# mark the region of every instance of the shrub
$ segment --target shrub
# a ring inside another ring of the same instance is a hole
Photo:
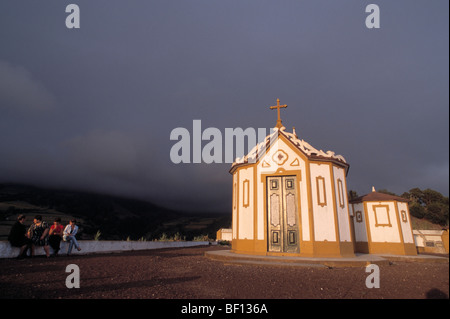
[[[96,241],[99,241],[101,236],[101,234],[100,230],[98,230],[94,237],[95,242]]]
[[[446,225],[448,218],[448,206],[438,203],[434,202],[427,205],[427,207],[425,217],[427,219],[434,223],[436,223],[442,225]]]
[[[410,214],[415,217],[421,219],[424,217],[426,212],[424,207],[417,203],[412,203],[410,207]]]

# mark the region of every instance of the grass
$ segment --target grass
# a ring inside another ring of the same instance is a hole
[[[434,224],[429,221],[425,219],[420,219],[413,216],[411,216],[411,221],[413,230],[442,230],[443,228],[443,226],[436,224]]]

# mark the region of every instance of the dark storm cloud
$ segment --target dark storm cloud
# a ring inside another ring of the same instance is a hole
[[[268,108],[279,98],[289,106],[281,115],[289,132],[294,125],[298,135],[318,149],[331,150],[343,155],[351,165],[347,186],[362,194],[370,191],[371,186],[401,193],[415,187],[436,189],[448,195],[448,134],[448,1],[377,1],[381,11],[381,29],[369,30],[364,26],[366,1],[211,1],[201,0],[173,1],[7,1],[0,2],[0,36],[2,40],[0,54],[0,181],[27,182],[60,187],[73,187],[143,198],[178,208],[219,211],[229,211],[231,198],[231,176],[228,172],[230,164],[172,164],[169,155],[173,142],[168,138],[175,127],[184,127],[191,131],[193,119],[202,119],[202,128],[269,128],[275,124],[276,113]],[[81,29],[72,31],[65,27],[65,6],[77,2],[81,11]]]
[[[29,71],[22,67],[18,66],[13,66],[6,62],[0,60],[0,107],[5,108],[15,108],[26,112],[34,110],[39,111],[39,110],[51,108],[55,105],[55,100],[51,93],[41,84],[33,79]]]

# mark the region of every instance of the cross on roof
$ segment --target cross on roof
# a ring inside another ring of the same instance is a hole
[[[277,115],[278,115],[276,127],[279,128],[283,127],[282,126],[282,122],[280,116],[280,108],[287,108],[287,105],[280,105],[280,101],[281,100],[277,99],[277,105],[275,106],[270,106],[270,109],[277,109]]]

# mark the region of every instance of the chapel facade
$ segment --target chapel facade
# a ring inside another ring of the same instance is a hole
[[[230,172],[233,178],[232,229],[232,250],[237,253],[263,255],[350,257],[354,256],[354,245],[352,234],[346,177],[350,168],[344,157],[333,152],[318,150],[296,135],[295,130],[287,132],[281,121],[280,108],[288,107],[277,100],[277,105],[270,108],[277,109],[278,114],[277,125],[264,141],[255,146],[251,152],[233,163]]]

